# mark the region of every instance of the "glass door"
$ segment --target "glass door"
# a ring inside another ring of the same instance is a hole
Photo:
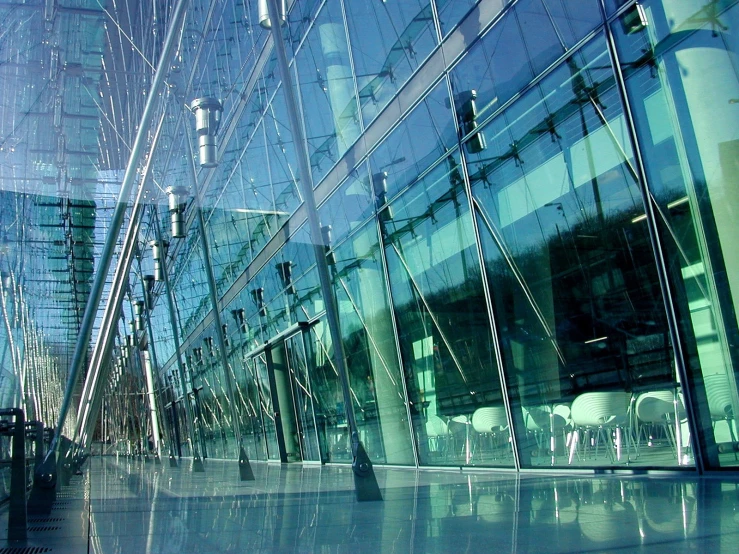
[[[264,439],[266,443],[267,455],[268,460],[280,460],[280,450],[278,447],[275,409],[272,398],[266,352],[262,352],[247,360],[247,364],[251,372],[255,379],[258,395],[264,434]]]
[[[302,460],[307,461],[320,461],[320,454],[311,386],[308,374],[307,362],[304,344],[304,334],[300,333],[285,340],[283,344],[285,351],[290,378],[295,419],[297,426],[297,434]]]

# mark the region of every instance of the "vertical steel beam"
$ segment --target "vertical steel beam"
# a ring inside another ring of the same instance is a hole
[[[382,500],[382,496],[369,458],[359,438],[349,385],[337,308],[331,282],[324,243],[314,195],[314,190],[308,150],[298,109],[294,88],[280,26],[272,25],[271,30],[282,81],[282,86],[296,150],[300,178],[299,182],[302,189],[323,299],[325,304],[327,321],[333,345],[334,361],[341,382],[347,420],[351,437],[353,460],[352,467],[355,478],[355,492],[359,501]],[[270,20],[274,22],[280,21],[277,0],[267,0]]]
[[[182,388],[185,416],[193,457],[193,464],[192,471],[197,472],[204,472],[204,466],[199,451],[199,445],[196,439],[194,419],[187,388],[187,383],[182,356],[177,313],[168,273],[166,252],[162,252],[161,259],[164,286],[168,304],[168,309],[173,336],[178,371]],[[162,235],[159,214],[156,205],[152,205],[152,214],[155,225],[155,232],[158,242],[162,244]]]
[[[189,135],[186,141],[190,160],[188,164],[190,170],[194,189],[195,207],[201,246],[210,299],[212,307],[219,349],[219,355],[225,378],[226,390],[230,406],[234,431],[238,446],[240,481],[254,480],[254,475],[247,455],[243,445],[243,439],[239,414],[235,400],[235,385],[227,357],[227,348],[223,332],[224,328],[220,314],[215,278],[212,266],[209,245],[207,240],[204,219],[202,213],[201,200],[196,170],[194,164],[194,155]]]

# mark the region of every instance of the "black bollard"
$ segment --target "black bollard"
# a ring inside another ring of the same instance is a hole
[[[8,518],[8,541],[27,540],[26,480],[25,430],[25,423],[24,412],[20,409],[0,409],[0,416],[13,416],[15,420],[14,424],[6,424],[5,428],[12,436],[11,482]]]

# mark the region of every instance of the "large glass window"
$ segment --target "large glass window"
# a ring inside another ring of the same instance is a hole
[[[737,309],[739,305],[739,256],[734,248],[738,225],[736,207],[739,203],[739,79],[737,73],[737,41],[730,31],[739,26],[739,9],[736,2],[709,2],[697,1],[667,2],[645,2],[641,19],[635,7],[627,10],[613,26],[651,194],[651,199],[671,283],[671,291],[679,321],[688,374],[694,389],[693,402],[699,417],[698,423],[709,466],[738,465],[736,416],[739,412],[739,397],[737,393]]]
[[[430,0],[408,0],[401,2],[366,2],[344,1],[363,119],[366,125],[377,115],[430,52],[436,42]]]
[[[335,162],[339,159],[360,134],[360,125],[356,92],[340,0],[329,0],[323,7],[297,57],[297,88],[303,102],[303,114],[314,180],[317,184]]]
[[[372,460],[385,463],[410,465],[415,463],[404,390],[400,369],[376,225],[374,220],[335,249],[332,260],[332,281],[338,304],[343,344],[355,417],[365,449]]]
[[[486,127],[487,149],[470,157],[469,170],[487,272],[522,466],[559,465],[589,466],[631,464],[666,466],[689,462],[688,437],[681,437],[683,413],[673,364],[665,310],[649,235],[644,221],[644,208],[625,120],[605,42],[601,36],[583,48]]]
[[[483,292],[478,253],[458,153],[451,154],[379,214],[384,241],[411,413],[421,463],[436,465],[513,465],[509,431]]]

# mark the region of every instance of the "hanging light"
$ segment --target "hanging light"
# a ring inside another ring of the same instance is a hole
[[[271,22],[268,7],[268,0],[258,0],[258,18],[260,26],[265,29],[271,29]],[[280,26],[284,26],[286,22],[286,0],[277,0],[277,10],[278,8]]]
[[[144,275],[142,278],[144,286],[146,296],[145,300],[147,309],[152,311],[154,307],[153,287],[154,288],[155,279],[154,275]]]
[[[477,94],[476,90],[470,90],[461,93],[458,97],[460,108],[458,113],[462,129],[463,135],[467,135],[476,130],[478,126],[477,119],[478,116],[476,102]],[[471,136],[465,143],[465,147],[469,153],[474,154],[484,151],[487,147],[486,140],[482,131],[478,131]]]
[[[295,289],[293,285],[292,278],[292,270],[293,264],[290,260],[285,262],[281,262],[276,265],[279,276],[281,280],[283,289],[285,289],[287,294],[291,295],[295,293]]]
[[[224,323],[221,327],[222,331],[223,340],[224,344],[227,348],[230,347],[229,341],[228,330],[228,325]]]
[[[243,308],[239,308],[231,310],[232,317],[233,317],[240,332],[244,333],[246,332],[245,317],[245,312]]]
[[[202,364],[202,348],[198,347],[194,347],[192,351],[195,358],[196,363],[200,364],[201,362]]]
[[[164,273],[163,260],[166,258],[169,242],[165,240],[160,241],[152,240],[149,244],[152,249],[152,254],[154,261],[154,277],[155,281],[164,281]]]
[[[264,302],[264,289],[260,287],[250,291],[259,312],[259,315],[266,316],[266,308]]]
[[[331,250],[332,246],[332,225],[321,226],[321,232],[326,252],[327,263],[331,266],[335,265],[336,260],[335,255]]]
[[[133,309],[135,317],[135,326],[137,331],[143,331],[145,326],[144,321],[144,313],[145,303],[142,301],[133,301]]]
[[[221,102],[217,99],[212,97],[202,97],[192,101],[190,107],[191,111],[195,114],[196,124],[196,130],[198,137],[200,166],[208,168],[217,166],[217,148],[215,136],[219,128],[223,109]]]
[[[170,186],[165,190],[169,197],[169,210],[171,218],[171,234],[172,238],[183,238],[186,236],[185,223],[185,211],[189,195],[189,188],[182,186]]]

